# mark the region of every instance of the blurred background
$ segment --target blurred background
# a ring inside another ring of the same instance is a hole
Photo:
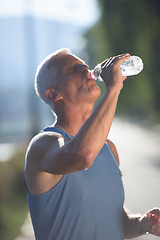
[[[34,77],[38,65],[46,56],[57,49],[67,47],[75,54],[84,59],[91,69],[98,63],[109,57],[123,53],[140,56],[144,63],[144,70],[137,76],[128,77],[120,95],[116,114],[110,134],[110,138],[116,143],[120,156],[122,170],[124,174],[124,184],[126,192],[126,203],[133,212],[145,212],[156,205],[160,207],[160,195],[159,191],[160,181],[160,81],[160,66],[159,62],[160,48],[160,0],[154,0],[71,0],[0,0],[0,30],[1,34],[0,41],[0,156],[0,239],[5,240],[24,239],[33,239],[25,235],[23,225],[27,216],[28,210],[25,193],[22,182],[22,172],[26,148],[30,139],[44,127],[53,123],[54,117],[48,107],[38,99],[34,91]],[[141,239],[156,239],[152,235],[138,238]],[[98,84],[104,93],[105,89],[103,83]]]

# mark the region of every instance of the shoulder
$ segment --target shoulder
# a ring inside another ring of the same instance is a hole
[[[118,163],[119,165],[119,156],[115,145],[111,140],[107,139],[107,143],[108,143],[111,149],[115,156]]]
[[[29,145],[31,147],[35,147],[39,146],[38,147],[42,145],[43,147],[44,145],[44,143],[50,143],[48,142],[53,143],[54,141],[58,141],[56,140],[63,138],[64,140],[64,138],[61,134],[54,132],[45,132],[37,134],[35,137],[33,137]]]
[[[26,153],[26,157],[29,158],[34,155],[41,155],[52,146],[57,144],[58,145],[63,145],[64,143],[64,138],[61,134],[54,132],[43,132],[45,133],[40,133],[33,137],[28,146]]]
[[[62,175],[57,176],[57,175],[50,174],[49,172],[42,168],[42,165],[48,152],[51,152],[52,149],[56,152],[59,146],[60,146],[59,141],[62,141],[64,145],[64,140],[63,136],[57,133],[51,132],[43,132],[45,133],[40,133],[33,138],[29,144],[26,154],[25,158],[24,171],[24,178],[28,191],[32,194],[40,194],[45,192],[57,184],[57,182],[61,179]]]

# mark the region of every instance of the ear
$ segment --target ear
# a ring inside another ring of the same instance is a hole
[[[56,89],[52,88],[48,89],[47,89],[46,93],[46,97],[53,102],[55,102],[61,99],[62,99],[62,97],[58,92]]]

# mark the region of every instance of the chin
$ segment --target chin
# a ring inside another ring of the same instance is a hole
[[[99,97],[101,93],[101,91],[98,86],[97,87],[92,93],[92,95],[95,100],[96,101]]]
[[[97,93],[98,97],[100,96],[101,92],[100,88],[95,84],[93,86],[92,84],[92,89],[95,93],[96,95]]]

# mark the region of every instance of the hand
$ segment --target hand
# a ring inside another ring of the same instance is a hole
[[[122,76],[122,71],[121,73],[120,65],[123,61],[127,60],[130,56],[130,54],[123,54],[121,55],[116,56],[105,60],[101,65],[102,67],[102,71],[101,76],[105,83],[107,87],[111,85],[115,85],[120,87],[120,90],[123,86],[123,81],[127,78],[126,76]]]
[[[157,209],[153,209],[147,213],[141,218],[140,222],[141,228],[145,230],[145,231],[155,235],[158,236],[160,236],[160,209],[156,208]]]

